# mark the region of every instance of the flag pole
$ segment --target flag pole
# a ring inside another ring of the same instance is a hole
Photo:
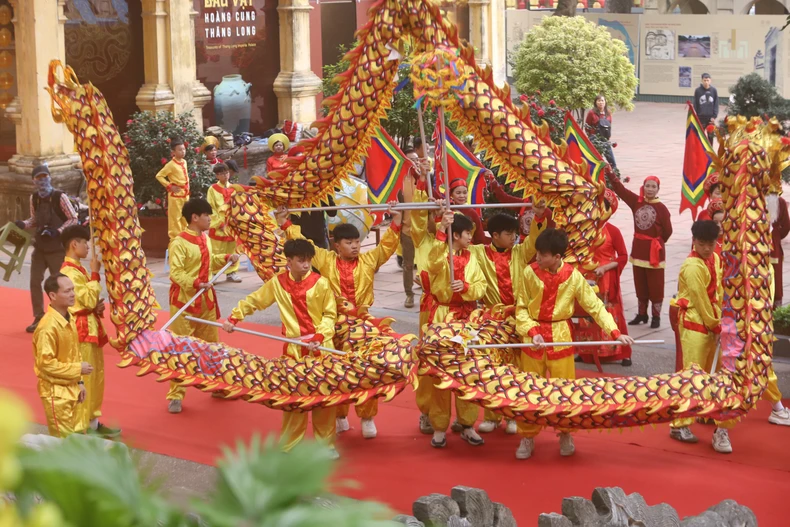
[[[621,346],[625,345],[617,341],[572,341],[570,342],[547,342],[541,345],[544,347],[556,347],[560,346],[564,347],[585,346]],[[533,348],[539,346],[532,343],[513,343],[511,344],[483,344],[466,346],[467,349],[494,349],[517,348]],[[636,340],[633,344],[663,344],[665,340]]]
[[[418,119],[420,135],[423,147],[422,159],[427,159],[426,150],[427,145],[424,124],[423,113],[422,108],[422,104],[420,103],[417,108],[418,115]],[[430,200],[433,200],[433,186],[428,173],[425,175],[428,189],[428,196]]]
[[[445,182],[445,197],[447,206],[450,206],[450,197],[451,193],[447,162],[446,127],[444,111],[443,107],[439,106],[437,108],[439,113],[440,129],[440,135],[442,151],[441,159]],[[451,286],[455,279],[454,273],[453,252],[453,243],[452,224],[447,228],[448,244],[448,257],[450,282]]]
[[[322,207],[302,208],[288,209],[288,212],[316,211],[328,211],[351,210],[363,209],[374,210],[386,210],[391,207],[387,204],[364,204],[360,205],[328,206]],[[527,205],[524,203],[494,203],[468,204],[452,205],[446,208],[453,210],[457,210],[473,208],[522,208]],[[392,208],[399,211],[412,210],[437,210],[441,207],[432,202],[422,203],[415,203],[402,203],[394,204]]]
[[[182,314],[203,294],[209,289],[210,289],[219,277],[224,274],[227,269],[231,267],[234,263],[232,260],[229,260],[224,267],[220,269],[208,283],[208,287],[200,288],[195,295],[180,308],[165,324],[161,329],[161,332],[169,328],[175,321]]]

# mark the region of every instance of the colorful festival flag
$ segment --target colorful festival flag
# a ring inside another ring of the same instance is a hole
[[[447,161],[450,182],[459,179],[465,181],[468,189],[467,204],[484,204],[484,191],[486,187],[486,182],[483,174],[487,170],[476,156],[466,148],[459,138],[448,129],[446,133]],[[434,133],[434,140],[436,145],[434,166],[436,174],[436,182],[438,189],[438,194],[443,197],[445,193],[444,180],[444,173],[441,160],[442,153],[441,142],[439,138],[439,127],[438,120]]]
[[[598,183],[601,179],[605,167],[607,162],[594,146],[586,134],[575,120],[570,112],[566,112],[565,121],[565,139],[568,149],[568,155],[574,162],[579,163],[583,160],[587,162],[590,176],[593,182]]]
[[[691,103],[689,101],[686,131],[686,137],[680,207],[680,213],[687,209],[691,210],[693,219],[696,219],[698,208],[704,205],[706,198],[704,187],[705,179],[716,170],[712,162],[714,153],[706,135],[705,130],[701,124]]]
[[[403,181],[412,166],[401,150],[383,127],[379,127],[373,136],[368,150],[365,170],[368,187],[368,196],[371,204],[385,204],[398,198],[397,194],[401,190]],[[376,220],[375,224],[380,223],[383,218],[383,212],[374,213]]]

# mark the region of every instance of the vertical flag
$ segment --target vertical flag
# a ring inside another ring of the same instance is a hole
[[[686,128],[686,137],[681,192],[680,213],[687,209],[691,210],[692,216],[695,220],[698,208],[704,205],[706,197],[704,186],[705,181],[709,175],[715,171],[713,160],[714,152],[708,141],[706,134],[691,103],[689,101]]]
[[[403,181],[410,171],[411,164],[392,138],[383,128],[379,127],[373,136],[368,150],[365,168],[368,187],[368,196],[371,204],[384,204],[397,198],[397,193],[401,190]],[[376,218],[375,224],[380,223],[383,217],[383,212],[379,211],[372,212]]]
[[[583,159],[587,162],[589,170],[589,174],[593,182],[600,182],[604,168],[607,164],[606,160],[602,156],[593,145],[586,134],[577,123],[570,112],[566,112],[565,121],[565,140],[567,144],[569,158],[579,164]]]
[[[467,204],[484,204],[484,191],[486,187],[486,182],[483,174],[487,170],[476,156],[466,148],[459,138],[448,129],[446,133],[447,161],[450,183],[458,178],[464,180],[468,189]],[[437,147],[435,151],[435,161],[436,183],[438,187],[438,193],[443,197],[445,192],[444,185],[445,180],[441,161],[442,149],[439,138],[440,134],[438,121],[434,133],[434,140]]]

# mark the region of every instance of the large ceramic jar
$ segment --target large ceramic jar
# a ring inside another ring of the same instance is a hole
[[[245,82],[239,74],[223,76],[223,81],[214,88],[214,101],[216,125],[235,135],[248,132],[250,127],[251,109],[250,83]]]

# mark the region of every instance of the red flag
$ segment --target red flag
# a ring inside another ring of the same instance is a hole
[[[686,131],[686,138],[681,191],[680,213],[687,209],[691,210],[692,218],[696,219],[698,208],[704,205],[706,198],[704,183],[708,176],[715,171],[712,161],[714,154],[705,132],[691,103],[689,101]]]
[[[369,201],[374,204],[383,204],[396,199],[398,193],[401,189],[403,181],[411,168],[411,163],[387,132],[380,126],[372,138],[368,151],[365,169],[367,180]],[[383,216],[383,211],[374,211],[373,213],[376,218],[375,224],[381,223]]]
[[[484,204],[484,191],[486,187],[486,182],[483,173],[487,170],[475,155],[467,149],[457,136],[448,129],[446,133],[447,161],[450,183],[458,178],[464,181],[468,189],[467,204]],[[441,160],[442,152],[439,136],[439,124],[437,123],[434,134],[434,140],[437,147],[435,151],[436,182],[439,194],[444,197],[444,173]]]

